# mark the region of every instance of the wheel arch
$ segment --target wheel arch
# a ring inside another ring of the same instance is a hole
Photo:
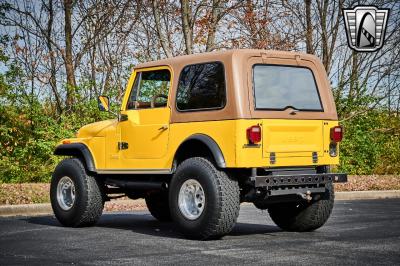
[[[196,156],[203,155],[208,152],[212,157],[219,168],[226,168],[226,164],[224,156],[219,146],[216,141],[209,136],[204,134],[194,134],[183,141],[179,146],[175,153],[174,159],[175,163],[191,157]]]
[[[93,157],[89,149],[85,144],[79,143],[73,143],[69,144],[62,144],[56,147],[53,154],[55,155],[68,156],[73,156],[77,157],[82,158],[85,164],[87,170],[92,172],[96,172],[96,170]]]

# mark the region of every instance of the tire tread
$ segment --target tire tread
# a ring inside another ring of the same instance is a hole
[[[327,187],[328,198],[319,200],[307,205],[302,204],[300,208],[296,208],[297,203],[290,203],[276,204],[268,208],[270,216],[274,223],[284,230],[289,231],[303,232],[316,230],[326,223],[332,211],[334,203],[334,190],[332,185]]]
[[[159,221],[162,222],[167,222],[171,221],[170,208],[169,209],[168,198],[168,194],[165,195],[160,192],[159,193],[151,195],[145,197],[145,201],[148,209],[151,215]]]
[[[63,217],[57,214],[57,209],[53,205],[53,209],[58,220],[65,226],[78,227],[92,226],[97,222],[102,214],[103,209],[104,205],[104,193],[100,184],[96,180],[94,176],[88,174],[86,170],[83,162],[78,158],[68,158],[60,162],[56,169],[55,174],[61,168],[66,167],[70,167],[74,168],[78,170],[79,174],[78,178],[82,179],[84,188],[83,189],[86,194],[87,194],[84,198],[86,199],[84,203],[80,204],[77,198],[75,204],[79,204],[77,213],[74,217]],[[52,199],[52,205],[58,204],[56,199]],[[53,179],[57,178],[53,173]]]
[[[193,232],[189,237],[203,240],[219,238],[229,233],[233,228],[237,220],[240,208],[240,195],[238,182],[230,177],[227,173],[216,168],[208,159],[201,157],[193,157],[184,161],[178,168],[191,167],[196,165],[202,168],[206,168],[214,174],[217,187],[218,195],[216,196],[220,199],[216,200],[221,203],[217,207],[216,215],[212,216],[210,220],[206,222],[206,227],[200,232]]]

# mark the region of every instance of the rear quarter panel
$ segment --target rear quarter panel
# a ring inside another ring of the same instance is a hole
[[[196,122],[178,123],[171,124],[170,129],[170,134],[168,158],[169,158],[167,163],[172,165],[172,162],[176,152],[179,147],[186,139],[195,134],[202,134],[206,135],[210,137],[217,143],[221,150],[223,154],[225,161],[227,167],[236,167],[235,156],[235,134],[236,120],[223,120],[221,121]]]

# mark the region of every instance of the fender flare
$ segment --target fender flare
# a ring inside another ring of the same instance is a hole
[[[94,163],[93,157],[90,151],[87,146],[81,143],[72,143],[70,144],[62,144],[56,147],[53,154],[55,155],[74,156],[82,156],[82,157],[85,162],[87,171],[96,172],[96,169]]]
[[[192,140],[196,140],[201,142],[207,146],[210,150],[218,167],[222,168],[226,168],[226,163],[222,152],[219,146],[210,136],[202,134],[194,134],[183,141],[177,150],[178,151],[181,146],[188,141]]]

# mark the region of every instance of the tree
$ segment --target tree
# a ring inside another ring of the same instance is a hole
[[[66,82],[67,92],[66,105],[68,109],[73,106],[74,102],[74,96],[76,84],[75,77],[75,73],[73,61],[72,48],[72,23],[71,19],[72,15],[73,1],[71,0],[64,0],[64,16],[65,26],[64,24],[65,30],[65,67],[67,78],[67,84]]]
[[[170,49],[171,44],[169,40],[170,39],[167,39],[165,35],[169,36],[168,35],[168,33],[163,32],[160,20],[160,6],[157,0],[152,0],[152,9],[154,17],[158,38],[160,41],[162,47],[165,54],[170,59],[173,55],[171,48]],[[165,10],[165,2],[163,1],[162,3],[164,7],[163,6],[162,10]]]
[[[184,39],[186,51],[186,54],[192,54],[193,52],[193,20],[192,7],[189,0],[180,0],[181,6],[181,10],[182,28]]]

